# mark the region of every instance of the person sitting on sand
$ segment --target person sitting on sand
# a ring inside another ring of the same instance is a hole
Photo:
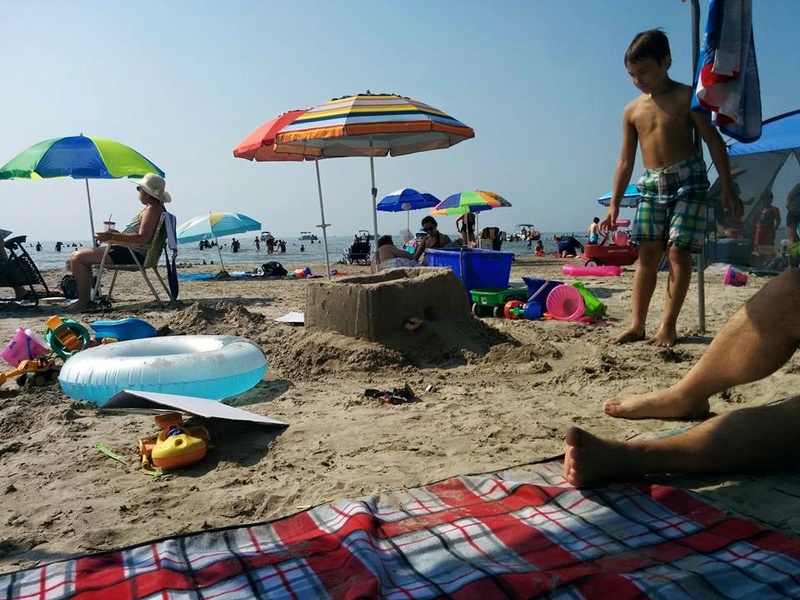
[[[149,173],[136,183],[139,202],[145,206],[125,228],[121,233],[115,230],[95,233],[95,238],[101,242],[124,242],[130,244],[146,245],[150,243],[164,211],[164,203],[171,201],[171,197],[165,189],[165,179],[153,173]],[[78,292],[78,299],[69,310],[80,310],[86,308],[90,303],[92,272],[93,266],[102,262],[106,249],[101,247],[76,250],[70,256],[70,267],[75,280]],[[114,245],[109,251],[105,261],[115,264],[135,264],[128,248]],[[144,255],[139,258],[144,261]]]
[[[431,216],[426,216],[421,220],[421,225],[426,235],[421,239],[413,257],[415,261],[417,261],[421,264],[426,264],[424,253],[426,249],[434,249],[441,248],[450,244],[451,240],[449,236],[438,231],[438,225],[436,220]]]
[[[568,257],[576,257],[578,253],[583,251],[583,246],[575,237],[568,235],[562,236],[554,236],[554,240],[557,244],[558,255],[563,258]]]
[[[391,235],[384,235],[378,238],[378,251],[379,269],[384,269],[400,267],[419,267],[421,266],[417,261],[413,259],[412,255],[404,250],[395,246]]]
[[[534,249],[534,255],[538,257],[542,257],[545,256],[544,248],[543,246],[543,242],[540,240],[538,240]]]
[[[587,236],[587,244],[599,244],[599,225],[600,221],[599,217],[594,217],[593,220],[588,229]]]
[[[570,428],[566,433],[565,476],[570,483],[577,486],[589,485],[603,480],[629,478],[647,474],[680,473],[751,473],[782,469],[797,464],[800,458],[800,395],[782,401],[761,406],[732,410],[711,418],[682,433],[654,440],[615,441],[596,437],[579,428]],[[631,419],[657,418],[664,419],[697,419],[705,417],[710,410],[709,397],[735,386],[759,380],[777,371],[792,357],[800,341],[800,269],[789,269],[780,274],[744,304],[727,322],[698,361],[680,381],[668,388],[643,394],[617,396],[605,402],[603,411],[610,416]]]

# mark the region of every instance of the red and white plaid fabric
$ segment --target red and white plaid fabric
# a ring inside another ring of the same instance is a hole
[[[193,599],[294,598],[300,600],[323,598],[432,598],[479,599],[548,597],[577,599],[582,598],[800,598],[800,541],[740,518],[731,517],[693,494],[660,485],[613,484],[579,492],[564,481],[560,462],[535,465],[530,472],[506,472],[454,478],[428,486],[386,493],[356,501],[346,499],[267,524],[199,533],[51,564],[0,576],[0,597],[18,599],[111,599],[180,598]]]

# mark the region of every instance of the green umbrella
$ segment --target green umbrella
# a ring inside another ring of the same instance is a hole
[[[94,240],[94,227],[88,179],[112,179],[126,177],[142,177],[148,173],[155,173],[163,177],[164,172],[144,156],[131,148],[113,140],[85,136],[81,135],[77,136],[55,138],[40,142],[26,149],[0,168],[0,179],[12,179],[16,178],[41,179],[68,177],[85,180],[88,201],[91,233],[91,240]]]

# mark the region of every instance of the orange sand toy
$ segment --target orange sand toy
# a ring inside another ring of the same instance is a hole
[[[168,470],[183,467],[194,463],[202,459],[207,454],[209,437],[208,431],[203,426],[189,427],[183,427],[183,422],[181,414],[176,412],[170,412],[155,416],[155,423],[163,429],[159,434],[139,439],[139,451],[142,456],[142,464],[143,468],[149,468],[151,464],[158,468]]]

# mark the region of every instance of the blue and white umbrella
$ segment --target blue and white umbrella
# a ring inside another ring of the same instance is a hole
[[[261,223],[241,213],[222,212],[218,213],[211,213],[193,218],[177,227],[177,240],[179,244],[184,244],[213,239],[220,237],[253,231],[261,231]],[[221,267],[224,272],[224,269],[221,252],[217,243]]]
[[[409,188],[403,188],[385,196],[376,206],[377,211],[394,212],[406,211],[407,217],[407,230],[410,226],[410,219],[409,215],[411,210],[431,208],[439,204],[440,200],[433,195],[429,193]]]
[[[628,208],[636,208],[641,200],[641,195],[636,184],[629,184],[625,190],[619,207]],[[597,199],[598,203],[604,206],[609,206],[612,194],[612,192],[609,192]]]

